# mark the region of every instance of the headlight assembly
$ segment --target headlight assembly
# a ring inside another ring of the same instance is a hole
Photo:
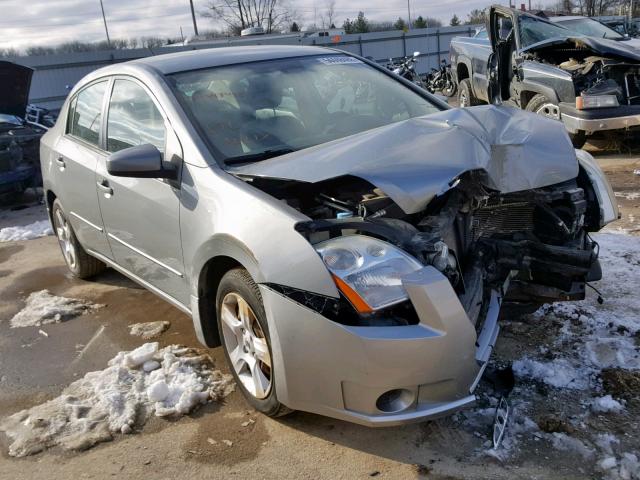
[[[595,108],[600,108],[615,107],[620,106],[616,95],[589,95],[583,94],[580,96],[576,97],[576,109],[581,110]]]
[[[604,173],[593,157],[589,153],[582,150],[576,150],[576,155],[579,163],[585,171],[593,186],[600,208],[600,228],[618,219],[619,215],[618,205],[613,190]]]
[[[424,267],[416,259],[389,243],[363,235],[350,235],[327,240],[314,246],[332,275],[336,284],[344,296],[349,300],[359,313],[370,313],[407,300],[408,296],[401,282],[402,277]]]

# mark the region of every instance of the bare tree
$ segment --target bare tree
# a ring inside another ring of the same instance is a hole
[[[207,10],[202,13],[202,16],[220,21],[225,24],[230,31],[238,35],[241,30],[249,27],[262,26],[268,34],[288,24],[290,15],[283,0],[211,0],[207,6]]]
[[[327,28],[331,28],[334,26],[335,16],[335,4],[336,4],[335,0],[327,0],[325,4],[325,8],[323,12],[320,16],[321,25],[323,29]]]

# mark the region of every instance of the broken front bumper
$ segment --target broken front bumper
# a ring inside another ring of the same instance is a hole
[[[609,108],[585,110],[577,110],[574,105],[562,103],[560,106],[561,118],[566,127],[569,132],[574,133],[580,131],[584,131],[588,134],[600,131],[626,129],[640,126],[640,106],[622,106],[613,108]]]
[[[291,408],[320,414],[369,426],[391,426],[443,416],[472,403],[475,399],[473,392],[484,370],[498,335],[497,320],[501,299],[496,291],[492,294],[487,315],[478,334],[469,319],[447,278],[434,268],[428,266],[404,278],[403,283],[421,321],[415,326],[353,327],[336,323],[264,285],[260,287],[267,315],[272,346],[276,392],[280,401]]]

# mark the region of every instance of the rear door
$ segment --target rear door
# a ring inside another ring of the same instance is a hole
[[[69,104],[64,135],[59,138],[52,153],[55,166],[53,173],[54,177],[55,192],[80,242],[86,249],[95,251],[109,258],[113,257],[106,237],[98,203],[95,174],[98,164],[106,159],[106,152],[100,148],[101,141],[102,115],[108,83],[108,79],[101,79],[90,84],[74,95]]]
[[[130,272],[178,302],[188,305],[188,293],[185,279],[179,225],[180,181],[150,178],[111,177],[106,168],[106,158],[99,162],[97,173],[98,195],[108,239],[116,262]],[[182,151],[177,138],[159,105],[148,89],[139,81],[131,77],[115,77],[109,97],[107,115],[104,130],[105,146],[110,154],[133,146],[152,143],[162,153],[164,161],[173,163],[181,171]]]

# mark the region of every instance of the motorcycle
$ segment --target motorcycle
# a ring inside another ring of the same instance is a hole
[[[402,58],[396,62],[390,59],[387,68],[396,74],[414,83],[422,88],[427,88],[422,78],[418,74],[415,69],[415,68],[420,52],[415,51],[413,55]]]
[[[429,73],[424,80],[427,89],[431,94],[439,91],[444,95],[448,97],[452,97],[455,95],[457,88],[451,72],[451,65],[447,64],[446,60],[442,60],[440,67],[437,69],[433,67],[431,73]]]

